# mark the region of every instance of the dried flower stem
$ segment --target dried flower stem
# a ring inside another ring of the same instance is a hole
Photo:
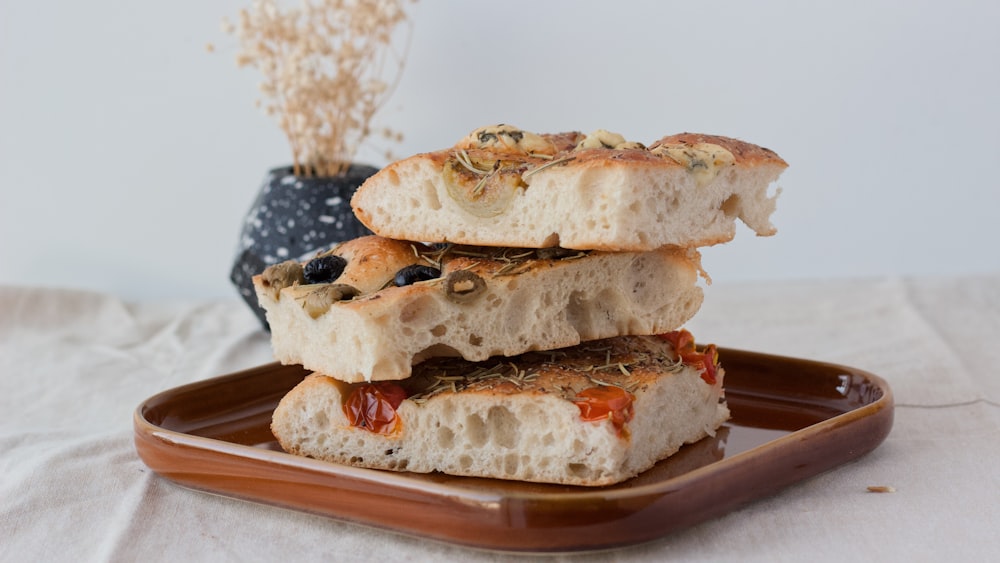
[[[408,46],[400,52],[394,49],[392,37],[397,26],[410,23],[402,5],[405,0],[304,0],[299,7],[282,10],[276,0],[254,0],[251,8],[241,10],[236,25],[224,21],[224,31],[235,34],[241,43],[236,64],[255,67],[263,76],[260,86],[262,110],[275,118],[288,139],[292,152],[295,174],[305,176],[330,176],[345,172],[362,144],[373,134],[371,125],[374,114],[387,100],[398,83],[407,56]],[[398,142],[402,135],[388,128],[380,132],[385,138]],[[387,72],[393,73],[389,82],[384,81]]]

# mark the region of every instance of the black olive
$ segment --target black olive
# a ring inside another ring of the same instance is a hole
[[[307,263],[304,269],[304,278],[307,284],[328,283],[334,281],[342,275],[347,263],[345,259],[339,256],[333,255],[325,255],[313,259]]]
[[[400,287],[410,285],[417,282],[430,280],[440,277],[441,273],[439,269],[429,266],[414,264],[401,269],[394,275],[394,281],[395,285]]]

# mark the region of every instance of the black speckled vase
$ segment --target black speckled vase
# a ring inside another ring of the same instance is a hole
[[[342,176],[328,177],[299,177],[294,175],[290,166],[270,170],[255,201],[246,216],[230,277],[232,282],[265,328],[269,329],[263,310],[259,307],[252,283],[252,277],[262,272],[267,266],[291,259],[302,259],[313,252],[336,243],[372,233],[355,218],[349,202],[355,191],[366,179],[377,171],[375,167],[353,164]]]

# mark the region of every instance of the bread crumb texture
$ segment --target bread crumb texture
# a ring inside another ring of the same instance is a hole
[[[442,359],[422,364],[413,378],[401,383],[409,396],[395,410],[399,420],[391,432],[381,433],[352,425],[342,405],[356,387],[321,375],[311,375],[282,400],[274,414],[272,429],[285,451],[329,461],[384,470],[427,472],[591,486],[611,484],[633,477],[687,444],[711,435],[729,416],[723,397],[721,371],[714,385],[703,380],[701,368],[680,362],[667,342],[657,337],[623,337],[599,341],[563,350],[527,354],[501,362],[471,363],[455,359]],[[630,396],[633,414],[621,428],[609,417],[585,421],[577,401],[585,390],[597,387],[616,387]]]
[[[696,252],[669,248],[633,253],[575,251],[556,247],[540,249],[446,245],[436,247],[372,236],[349,241],[326,253],[343,257],[346,264],[340,276],[325,283],[309,283],[303,278],[288,277],[310,269],[278,264],[254,279],[259,302],[266,312],[276,359],[349,382],[405,379],[410,375],[412,365],[433,357],[454,356],[475,362],[495,356],[511,356],[529,351],[561,348],[592,340],[627,334],[656,334],[674,330],[689,320],[701,306],[703,293],[697,282],[699,257]],[[428,277],[410,279],[399,274],[416,266],[427,267]]]

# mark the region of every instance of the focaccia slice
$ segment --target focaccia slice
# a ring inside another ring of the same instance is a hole
[[[419,244],[370,236],[349,241],[306,263],[288,262],[273,266],[253,279],[259,303],[265,309],[275,358],[284,363],[293,364],[348,382],[403,379],[411,375],[411,366],[433,356],[457,356],[471,361],[565,347],[585,341],[630,334],[655,334],[674,330],[689,320],[701,306],[703,294],[697,283],[699,264],[695,251],[666,248],[640,253],[577,252],[558,248],[536,249],[448,246],[435,248]],[[339,263],[336,277],[304,279],[323,260]],[[428,269],[410,279],[396,280],[415,268]]]
[[[698,247],[730,241],[734,236],[737,217],[760,235],[775,234],[770,220],[778,193],[769,194],[769,187],[788,165],[773,151],[729,137],[686,133],[665,137],[647,146],[606,131],[536,135],[508,125],[479,128],[450,149],[416,155],[391,164],[367,180],[351,199],[355,214],[372,232],[391,238],[464,244],[540,248],[553,246],[614,251],[646,251],[666,245]]]
[[[696,352],[689,333],[682,331],[661,336],[619,337],[582,344],[566,349],[474,363],[453,359],[435,359],[419,365],[414,376],[406,381],[348,384],[320,375],[311,375],[284,397],[273,414],[272,431],[286,452],[359,467],[423,473],[435,471],[455,475],[591,486],[613,484],[633,477],[676,452],[683,445],[712,435],[729,416],[723,393],[723,376],[714,346]]]

